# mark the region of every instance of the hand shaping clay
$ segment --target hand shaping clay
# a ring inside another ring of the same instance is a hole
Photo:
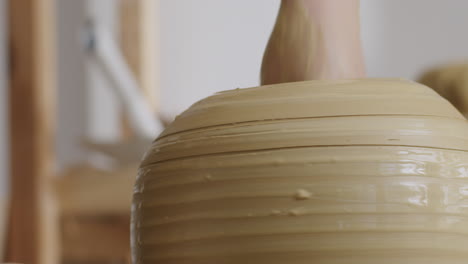
[[[335,0],[282,0],[276,22],[264,52],[261,70],[261,85],[312,80],[337,79],[353,79],[365,77],[365,70],[360,39],[359,0],[349,0],[345,1]]]
[[[132,250],[134,264],[251,264],[391,264],[400,263],[423,264],[466,264],[468,253],[468,128],[465,118],[447,101],[425,86],[402,80],[365,79],[334,81],[313,81],[281,84],[222,92],[196,103],[175,120],[154,142],[141,165],[135,187],[132,211]]]

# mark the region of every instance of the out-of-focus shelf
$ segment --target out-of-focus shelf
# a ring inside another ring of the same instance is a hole
[[[62,249],[61,253],[62,263],[67,264],[98,263],[130,263],[130,245],[129,241],[130,233],[130,209],[134,183],[137,171],[137,164],[117,168],[109,171],[87,166],[76,166],[69,169],[53,183],[57,193],[60,215],[60,228]]]
[[[80,166],[69,169],[62,176],[57,178],[55,185],[57,193],[60,211],[62,215],[129,215],[131,203],[134,182],[136,178],[137,164],[123,167],[110,171],[102,170],[86,166]]]
[[[130,241],[129,243],[130,232],[129,228],[130,224],[130,218],[126,215],[116,215],[112,216],[68,216],[62,217],[62,260],[64,264],[77,263],[130,263]]]

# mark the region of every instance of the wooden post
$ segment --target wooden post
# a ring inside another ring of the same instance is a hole
[[[50,182],[54,167],[53,145],[55,101],[55,55],[54,0],[10,0],[8,4],[9,24],[10,85],[9,94],[10,139],[11,175],[11,204],[7,256],[7,261],[31,264],[56,264],[58,259],[57,245],[57,225]]]
[[[159,109],[159,86],[160,78],[159,55],[159,0],[123,0],[120,9],[120,22],[121,46],[125,57],[148,101],[156,113]]]

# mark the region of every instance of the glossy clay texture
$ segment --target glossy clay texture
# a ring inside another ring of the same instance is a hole
[[[343,81],[312,81],[265,86],[222,92],[196,103],[175,120],[152,145],[141,166],[135,188],[132,216],[132,246],[134,263],[181,264],[286,264],[401,264],[466,264],[468,260],[468,128],[465,120],[447,101],[425,86],[402,80],[367,79]]]

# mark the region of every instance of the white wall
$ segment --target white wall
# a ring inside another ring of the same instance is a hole
[[[106,77],[99,67],[93,62],[95,60],[89,59],[85,59],[86,73],[87,107],[86,117],[88,122],[86,132],[83,136],[88,136],[96,140],[109,141],[117,140],[121,134],[120,130],[121,126],[121,109],[113,92],[110,81]],[[118,0],[87,0],[87,16],[93,19],[95,23],[104,27],[111,32],[118,39],[117,31],[118,25]]]
[[[183,110],[196,101],[217,91],[258,85],[259,73],[262,54],[274,22],[279,5],[278,0],[178,0],[161,0],[161,71],[162,107],[163,111],[172,115]]]
[[[464,60],[468,59],[468,35],[465,30],[468,23],[468,17],[465,13],[468,9],[468,1],[463,0],[362,0],[362,32],[369,77],[395,77],[416,78],[422,71],[428,67],[442,63]]]
[[[60,168],[71,164],[80,162],[85,159],[86,154],[80,146],[80,143],[87,128],[86,85],[83,42],[80,39],[83,28],[86,18],[86,13],[84,1],[68,0],[59,0],[56,5],[57,15],[57,32],[59,39],[57,45],[58,49],[57,64],[58,73],[57,88],[57,123],[58,133],[55,139],[57,160]]]

